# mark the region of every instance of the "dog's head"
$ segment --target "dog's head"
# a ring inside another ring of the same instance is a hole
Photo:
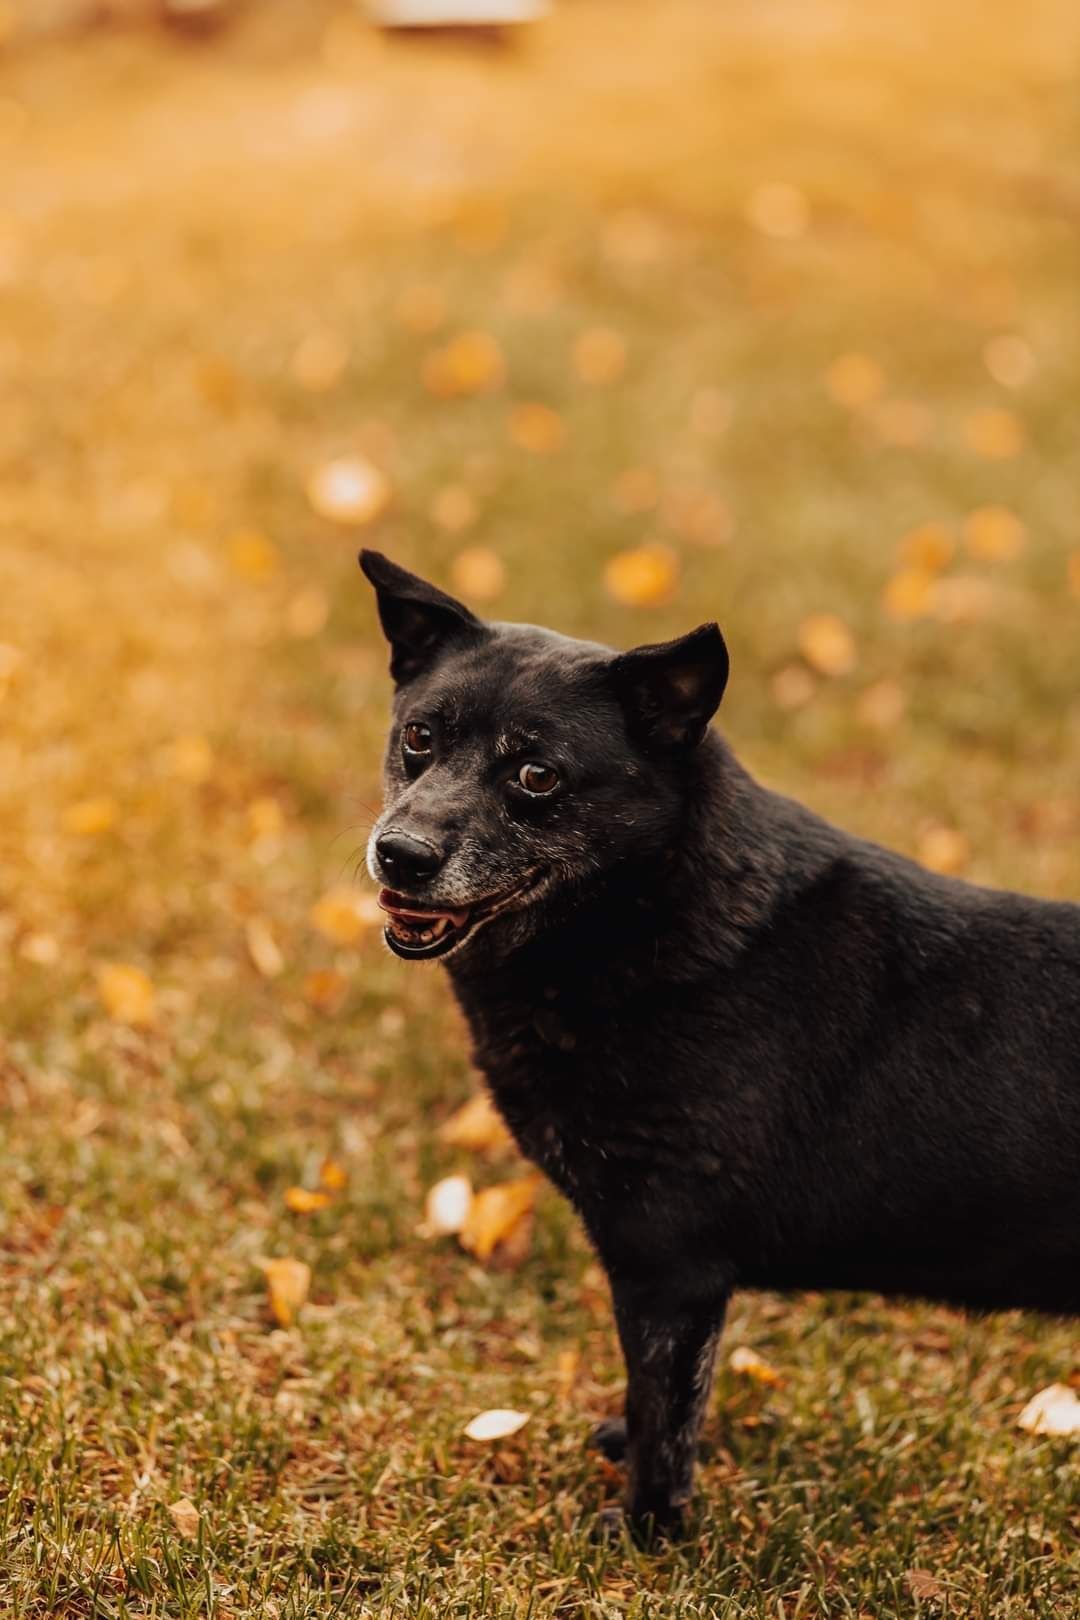
[[[548,927],[609,873],[629,862],[654,859],[671,845],[685,812],[689,761],[723,695],[729,660],[718,626],[706,624],[680,639],[623,653],[531,626],[480,621],[466,606],[375,552],[363,551],[360,565],[375,588],[380,619],[390,646],[395,695],[384,777],[385,807],[370,837],[367,860],[387,916],[386,941],[399,956],[417,960],[477,953],[485,962],[502,958]]]

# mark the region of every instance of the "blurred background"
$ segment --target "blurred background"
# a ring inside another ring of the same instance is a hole
[[[514,1195],[488,1246],[417,1231],[429,1190],[448,1172],[520,1192],[522,1170],[492,1127],[445,1136],[471,1086],[464,1035],[440,977],[387,959],[359,858],[374,815],[389,683],[357,546],[373,544],[498,617],[528,619],[626,647],[719,618],[734,655],[722,724],[752,770],[830,816],[945,871],[1061,897],[1080,898],[1080,522],[1078,512],[1080,13],[1065,0],[864,6],[853,0],[558,0],[538,23],[499,30],[393,31],[345,0],[0,0],[0,1067],[4,1381],[6,1564],[23,1613],[114,1613],[156,1591],[166,1613],[312,1612],[333,1592],[494,1615],[483,1562],[539,1614],[589,1573],[602,1614],[630,1612],[642,1583],[579,1548],[573,1513],[617,1488],[579,1449],[582,1418],[617,1406],[620,1376],[601,1279],[555,1195]],[[732,1331],[784,1368],[785,1386],[726,1373],[706,1490],[724,1527],[664,1567],[687,1604],[777,1599],[809,1582],[802,1614],[848,1613],[829,1602],[912,1604],[911,1566],[969,1595],[989,1576],[1002,1605],[1070,1590],[1064,1535],[1076,1502],[1052,1450],[1017,1453],[1007,1425],[1024,1395],[1072,1366],[1065,1329],[862,1304],[855,1331],[819,1299],[792,1308],[744,1301]],[[483,1404],[533,1412],[521,1438],[478,1456],[459,1431]],[[985,1533],[975,1568],[961,1524],[979,1501]],[[296,1264],[294,1304],[275,1296],[273,1259]],[[880,1513],[895,1534],[844,1558]],[[825,1509],[838,1516],[828,1558],[813,1537]],[[1042,1526],[1029,1545],[1010,1538],[1025,1511]],[[888,1448],[902,1428],[921,1439],[899,1463]],[[723,1540],[750,1540],[742,1565],[724,1563]],[[802,1470],[820,1481],[816,1504],[789,1483]],[[409,1584],[419,1568],[438,1570],[431,1599]],[[862,1377],[882,1417],[851,1401]]]

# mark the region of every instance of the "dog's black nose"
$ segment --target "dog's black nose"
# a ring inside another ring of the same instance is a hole
[[[432,877],[443,865],[443,855],[427,841],[402,832],[391,831],[379,836],[375,846],[378,862],[389,884],[395,888],[411,886]]]

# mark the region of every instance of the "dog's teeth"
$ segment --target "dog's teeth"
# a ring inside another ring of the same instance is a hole
[[[433,925],[432,932],[435,937],[440,937],[446,930],[449,925],[449,919],[445,917],[440,917]]]
[[[420,938],[422,942],[431,942],[435,937],[432,930],[423,930],[420,934]]]

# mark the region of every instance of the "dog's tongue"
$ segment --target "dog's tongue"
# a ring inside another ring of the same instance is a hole
[[[429,922],[445,920],[455,927],[461,927],[468,921],[469,909],[458,910],[427,908],[419,908],[405,898],[388,889],[384,889],[379,893],[378,902],[379,906],[390,915],[406,921]]]

